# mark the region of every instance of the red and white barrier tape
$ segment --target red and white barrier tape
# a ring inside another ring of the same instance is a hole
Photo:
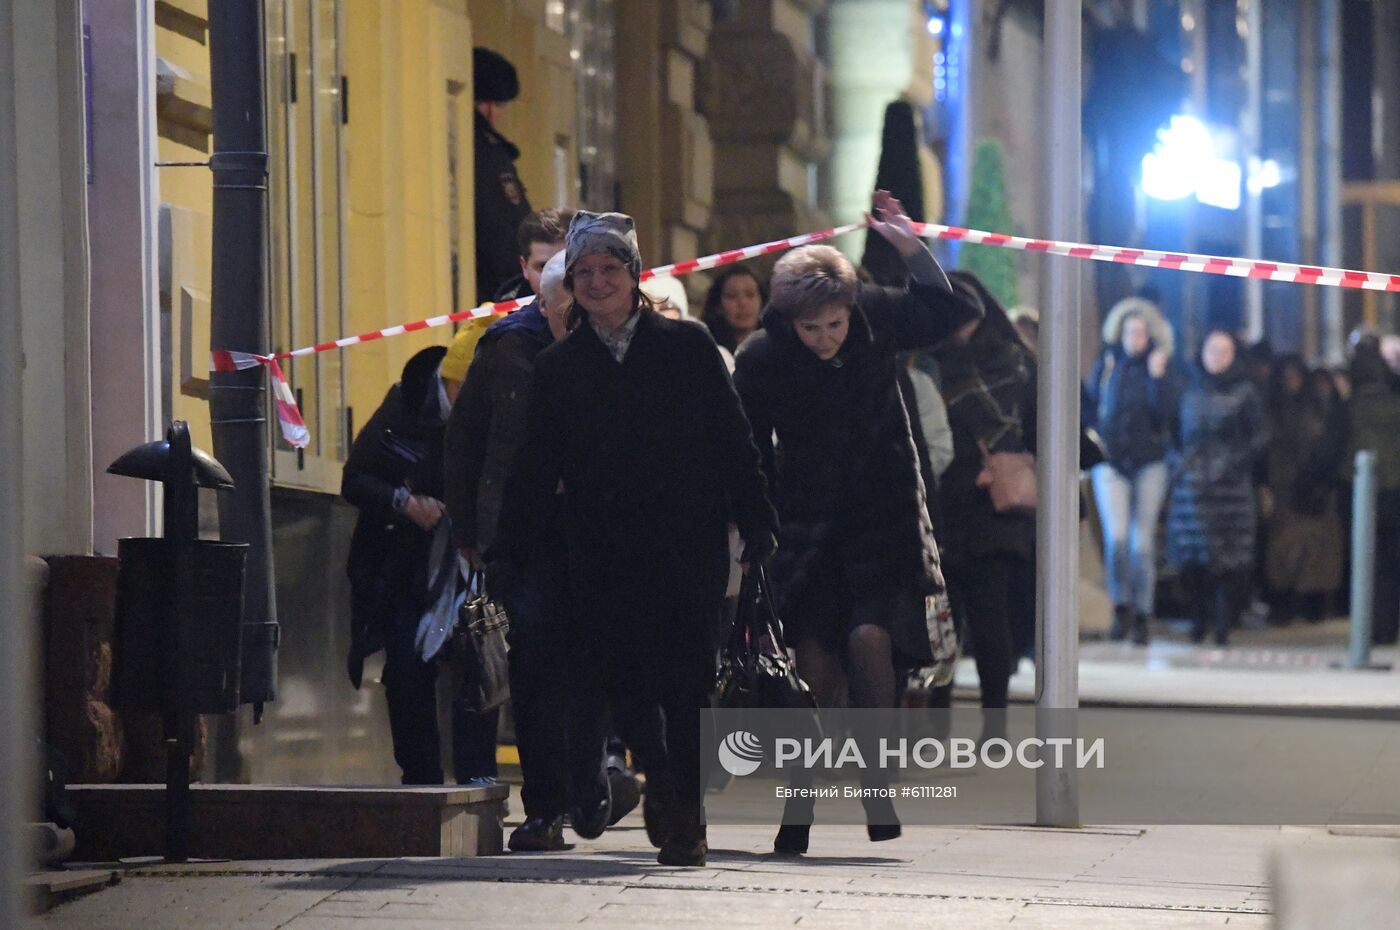
[[[299,449],[309,446],[309,432],[300,413],[296,400],[276,357],[224,350],[214,350],[212,354],[213,371],[228,372],[244,370],[262,365],[267,368],[274,390],[277,415],[283,437],[291,445]]]
[[[1029,238],[944,225],[914,223],[915,228],[922,236],[1052,255],[1175,270],[1304,284],[1400,292],[1400,275],[1184,253],[1158,251]],[[531,304],[533,296],[446,314],[268,356],[220,350],[212,352],[214,371],[242,370],[260,365],[268,369],[276,395],[279,421],[285,441],[298,448],[305,448],[310,436],[277,360],[297,358],[474,318],[505,314]],[[821,241],[866,227],[867,223],[857,223],[731,250],[642,271],[641,280],[667,275],[679,276],[700,270],[707,270]]]
[[[1225,275],[1293,283],[1400,292],[1400,275],[1386,274],[1327,267],[1280,263],[1249,259],[1135,249],[1020,237],[936,224],[914,224],[923,236],[1084,259],[1192,272]]]

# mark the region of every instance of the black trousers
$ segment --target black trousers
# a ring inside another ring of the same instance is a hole
[[[408,605],[394,619],[386,634],[384,678],[394,756],[402,772],[402,783],[408,785],[431,785],[444,783],[437,712],[437,687],[438,663],[423,663],[414,644],[420,612]],[[477,777],[495,777],[497,773],[495,752],[499,710],[477,715],[453,700],[451,716],[453,767],[455,780],[460,784]]]
[[[710,708],[710,695],[704,690],[689,691],[679,688],[652,698],[630,694],[624,683],[618,682],[608,690],[614,723],[641,770],[646,773],[649,793],[654,788],[674,792],[675,810],[682,823],[694,825],[703,822],[703,797],[701,781],[701,714]]]
[[[1217,640],[1223,642],[1248,604],[1252,592],[1253,578],[1252,568],[1222,571],[1210,566],[1191,564],[1183,567],[1182,578],[1193,602],[1193,636],[1199,639],[1209,630],[1213,630]]]
[[[578,793],[600,790],[603,779],[604,739],[600,723],[600,701],[594,684],[573,662],[562,611],[564,603],[555,572],[531,573],[516,583],[505,604],[511,621],[509,666],[512,701],[523,782],[521,796],[527,818],[540,817],[548,820],[565,813]]]
[[[1026,607],[1023,587],[1017,587],[1017,579],[1034,578],[1034,566],[1028,559],[1009,553],[999,553],[960,561],[945,566],[945,575],[955,613],[965,618],[970,631],[981,690],[982,708],[1006,708],[1008,688],[1016,657],[1013,629],[1017,626],[1026,627],[1028,618],[1018,616],[1029,608],[1029,628],[1034,629],[1034,600]]]

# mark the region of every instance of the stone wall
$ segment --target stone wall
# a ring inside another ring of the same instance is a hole
[[[715,23],[700,71],[699,110],[707,117],[714,146],[714,211],[705,236],[706,250],[732,248],[826,227],[829,219],[820,208],[817,172],[830,151],[827,123],[830,94],[826,71],[814,48],[815,18],[824,6],[824,0],[737,0],[727,17]]]

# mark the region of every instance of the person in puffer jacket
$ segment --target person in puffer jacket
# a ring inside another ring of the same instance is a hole
[[[1270,440],[1263,402],[1244,369],[1235,336],[1223,330],[1211,330],[1202,346],[1198,382],[1184,392],[1180,405],[1177,454],[1173,469],[1168,521],[1169,558],[1181,570],[1196,607],[1191,640],[1200,643],[1213,624],[1215,644],[1225,645],[1234,622],[1248,602],[1257,530],[1254,471]]]
[[[1156,579],[1155,538],[1168,483],[1167,455],[1181,389],[1169,363],[1173,345],[1172,329],[1154,304],[1138,296],[1119,301],[1106,317],[1103,328],[1104,347],[1084,391],[1083,423],[1101,435],[1107,459],[1091,469],[1094,495],[1102,527],[1108,592],[1114,607],[1109,639],[1120,642],[1131,634],[1133,643],[1145,645],[1149,639]]]

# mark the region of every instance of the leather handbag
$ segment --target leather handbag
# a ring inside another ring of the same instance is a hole
[[[453,631],[448,659],[453,675],[459,700],[470,710],[480,713],[495,709],[509,699],[508,636],[509,620],[504,608],[486,594],[480,571],[474,571],[468,581],[468,589],[479,593],[469,597],[461,606],[459,619]]]
[[[774,608],[764,566],[755,564],[743,578],[740,588],[738,608],[728,641],[721,653],[717,685],[717,707],[724,709],[753,709],[758,708],[815,709],[816,701],[806,683],[802,681],[789,655],[783,636],[782,624]]]
[[[982,470],[977,477],[976,486],[988,491],[995,511],[999,513],[1033,513],[1037,507],[1037,480],[1034,454],[1027,452],[991,452],[983,441],[981,445],[983,460]]]

